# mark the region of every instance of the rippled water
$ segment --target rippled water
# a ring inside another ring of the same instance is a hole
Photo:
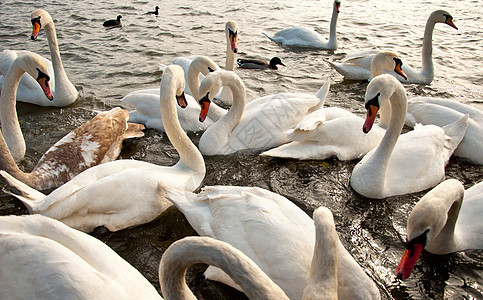
[[[437,24],[433,35],[435,70],[435,79],[430,86],[406,85],[408,94],[437,96],[454,99],[483,109],[482,33],[481,24],[483,6],[480,1],[391,1],[375,0],[343,1],[337,27],[339,46],[337,51],[309,50],[283,47],[268,40],[261,32],[273,33],[293,25],[306,25],[327,36],[332,5],[331,0],[317,1],[191,1],[183,3],[172,1],[41,1],[20,1],[4,0],[0,2],[0,29],[1,49],[27,49],[49,57],[47,41],[42,30],[38,40],[31,41],[30,11],[39,7],[49,11],[55,22],[64,66],[70,79],[81,93],[78,102],[64,109],[45,108],[18,103],[19,118],[27,143],[27,156],[21,167],[29,171],[44,151],[69,131],[92,117],[97,111],[123,105],[118,99],[134,89],[158,87],[161,74],[157,63],[169,64],[174,57],[195,54],[206,54],[224,66],[225,50],[224,25],[227,20],[236,20],[239,25],[239,57],[280,57],[287,66],[276,71],[236,70],[247,86],[247,96],[251,99],[280,91],[315,92],[328,79],[332,84],[326,105],[343,107],[363,115],[362,99],[367,83],[344,81],[323,59],[341,59],[345,54],[367,49],[391,49],[399,53],[404,62],[420,68],[422,36],[427,17],[436,9],[445,9],[453,15],[458,31],[443,24]],[[412,276],[405,282],[395,281],[394,270],[404,249],[406,219],[413,205],[425,193],[419,193],[380,200],[367,199],[354,193],[349,184],[351,171],[356,162],[322,161],[299,161],[264,158],[249,152],[223,157],[206,157],[207,173],[204,184],[259,186],[286,196],[310,215],[317,206],[325,205],[332,210],[342,242],[378,285],[384,299],[457,298],[482,298],[483,270],[481,251],[475,251],[439,256],[423,253]],[[183,236],[195,234],[182,214],[173,207],[151,223],[114,233],[105,233],[98,236],[138,269],[158,288],[157,271],[160,257],[169,244]],[[145,138],[127,141],[122,155],[167,166],[177,161],[177,154],[164,134],[148,129]],[[189,271],[188,282],[198,296],[207,299],[237,299],[245,296],[223,285],[201,280],[196,276],[205,268],[200,264]],[[452,158],[447,168],[447,177],[461,180],[467,188],[482,180],[482,168]],[[25,209],[17,200],[1,193],[0,215],[27,213]],[[114,18],[122,14],[123,27],[107,30],[102,27],[103,20]],[[161,16],[144,15],[156,5],[161,7]],[[199,138],[198,134],[190,134],[196,143]]]

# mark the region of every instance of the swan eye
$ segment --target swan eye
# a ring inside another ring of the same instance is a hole
[[[424,246],[422,247],[426,246],[428,234],[430,230],[429,228],[420,235],[414,238],[406,243],[406,249],[414,249],[414,245],[416,244],[420,244]]]
[[[208,67],[209,72],[214,72],[215,70],[210,67]]]
[[[39,17],[33,18],[31,20],[32,25],[38,24],[41,28],[41,25],[40,20],[41,16],[37,16]]]
[[[365,107],[368,111],[370,107],[373,106],[377,107],[379,110],[379,103],[380,91],[375,97],[366,102]]]
[[[39,68],[37,68],[35,69],[39,72],[38,73],[37,81],[43,78],[45,78],[47,82],[47,85],[49,80],[50,82],[50,76],[41,71]]]

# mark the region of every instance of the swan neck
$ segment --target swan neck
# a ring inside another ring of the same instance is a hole
[[[427,76],[432,80],[434,76],[434,69],[432,57],[432,53],[433,49],[432,40],[435,23],[433,19],[429,17],[426,24],[423,38],[422,53],[422,68],[421,72]]]
[[[20,169],[13,158],[10,152],[3,136],[0,131],[0,154],[1,152],[0,161],[0,169],[5,171],[19,180],[25,183],[30,185],[29,183],[30,179],[28,178],[29,173],[25,173],[22,171]]]
[[[328,43],[332,46],[330,47],[334,49],[337,48],[337,38],[336,36],[337,30],[336,30],[338,15],[337,9],[334,7],[331,19],[330,25],[329,38]]]
[[[392,111],[391,108],[391,104],[388,102],[380,106],[379,113],[379,118],[380,116],[379,122],[379,126],[381,126],[383,128],[387,128],[390,122],[391,118]]]
[[[16,109],[16,93],[21,77],[25,72],[21,69],[16,61],[14,61],[6,74],[0,97],[0,122],[5,141],[15,161],[19,161],[24,157],[26,149],[25,141],[20,126]]]
[[[171,245],[163,254],[159,269],[159,274],[160,284],[163,295],[166,299],[196,299],[192,293],[186,285],[185,276],[187,269],[194,264],[198,263],[202,263],[215,266],[221,269],[229,275],[236,283],[240,285],[247,296],[251,299],[289,299],[282,290],[252,261],[241,252],[228,244],[209,238],[198,238],[186,238]]]
[[[194,99],[198,101],[199,100],[198,98],[200,83],[199,77],[200,71],[190,67],[188,70],[188,86],[190,90],[190,92]]]
[[[61,60],[57,37],[54,23],[52,22],[45,26],[45,30],[48,41],[50,52],[53,67],[55,75],[55,84],[57,90],[61,86],[60,82],[68,80]]]
[[[196,146],[192,143],[190,139],[182,128],[178,120],[175,100],[176,96],[174,85],[170,84],[171,85],[162,85],[160,89],[160,109],[165,131],[170,141],[179,154],[180,159],[179,163],[199,174],[204,176],[205,172],[205,166],[203,157]]]
[[[227,43],[226,58],[226,62],[225,69],[229,71],[234,71],[235,55],[231,48],[229,37],[227,35]]]
[[[404,88],[398,85],[394,92],[391,96],[389,100],[390,101],[391,115],[390,121],[385,134],[381,141],[372,158],[374,160],[372,165],[375,167],[374,174],[374,178],[378,178],[379,183],[383,184],[386,170],[390,157],[404,125],[407,108],[407,97]]]
[[[335,230],[335,226],[332,218],[332,223],[325,220],[316,221],[314,215],[314,221],[316,224],[316,240],[315,245],[308,282],[304,290],[303,299],[316,299],[316,295],[325,295],[325,299],[338,299],[337,260],[338,262],[337,253],[338,237]],[[322,223],[322,225],[316,223]]]

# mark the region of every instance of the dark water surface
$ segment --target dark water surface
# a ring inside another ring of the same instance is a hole
[[[385,1],[381,0],[357,1],[343,1],[337,27],[339,46],[337,51],[309,50],[283,47],[268,40],[261,32],[271,33],[295,25],[307,25],[327,37],[332,6],[331,0],[273,1],[129,1],[23,1],[1,0],[0,5],[0,49],[26,49],[50,57],[45,34],[42,30],[37,41],[31,41],[30,13],[36,8],[43,8],[51,14],[55,22],[62,59],[68,76],[80,92],[79,101],[66,108],[45,108],[19,103],[18,108],[20,122],[27,142],[27,156],[21,167],[25,170],[31,170],[43,152],[69,131],[94,116],[96,112],[123,105],[119,100],[127,93],[136,89],[159,87],[161,73],[157,63],[169,64],[174,57],[204,53],[223,66],[225,57],[224,23],[232,19],[239,23],[239,57],[255,57],[268,58],[279,56],[286,65],[277,71],[235,70],[245,82],[249,99],[283,91],[314,93],[328,79],[332,84],[326,105],[343,107],[360,115],[364,114],[363,97],[367,83],[345,81],[323,59],[340,59],[349,53],[369,49],[389,49],[398,52],[405,63],[420,68],[422,36],[427,17],[435,9],[445,9],[453,15],[458,31],[443,24],[436,24],[433,40],[434,47],[435,79],[429,86],[405,85],[409,95],[435,96],[449,98],[483,108],[483,33],[481,26],[483,6],[480,1]],[[251,151],[228,156],[206,157],[207,174],[203,185],[238,185],[263,187],[287,197],[309,214],[322,205],[331,209],[343,244],[379,286],[383,299],[482,299],[483,267],[481,250],[440,256],[423,253],[411,277],[403,283],[395,279],[394,270],[403,252],[408,214],[424,192],[378,200],[367,199],[356,194],[349,185],[350,174],[357,161],[343,162],[334,159],[322,161],[300,161],[265,158]],[[140,271],[159,289],[157,270],[161,254],[172,242],[184,236],[196,234],[180,212],[173,207],[151,223],[114,233],[105,233],[98,236]],[[179,158],[165,135],[148,129],[144,138],[127,141],[122,156],[147,161],[161,165],[172,165]],[[199,265],[189,270],[188,281],[197,296],[204,299],[239,299],[245,296],[221,284],[200,280],[198,276],[206,266]],[[482,168],[452,157],[447,167],[446,177],[459,179],[468,188],[483,179]],[[22,203],[1,192],[0,215],[28,213]],[[107,30],[101,26],[105,20],[114,18],[122,14],[123,27]],[[156,5],[160,6],[161,16],[144,15]],[[199,134],[189,134],[197,144]],[[1,181],[2,188],[7,188],[6,182]]]

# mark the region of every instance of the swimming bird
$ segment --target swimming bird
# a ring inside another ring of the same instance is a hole
[[[178,118],[183,130],[192,132],[203,131],[223,116],[227,111],[221,107],[215,104],[204,122],[199,122],[200,107],[197,100],[194,99],[198,97],[198,90],[200,85],[199,74],[205,75],[218,68],[215,62],[206,56],[196,56],[190,64],[188,70],[188,76],[187,81],[194,96],[186,95],[186,99],[189,105],[185,108],[177,107]],[[159,108],[159,89],[155,90],[144,89],[134,91],[129,93],[120,100],[136,108],[129,112],[129,122],[144,124],[148,128],[153,128],[164,132],[164,127]]]
[[[120,15],[119,14],[115,20],[114,19],[105,21],[103,24],[104,27],[118,27],[122,26],[121,21],[122,16]]]
[[[263,34],[273,41],[288,46],[295,46],[299,47],[320,49],[337,50],[337,45],[336,30],[337,20],[341,3],[341,0],[335,0],[333,3],[333,10],[330,25],[329,40],[327,40],[314,30],[304,27],[299,26],[282,30],[277,32],[272,37],[265,33]]]
[[[128,159],[109,162],[88,169],[53,191],[49,195],[45,195],[31,188],[17,180],[4,171],[0,171],[1,175],[5,177],[10,185],[14,186],[21,194],[15,196],[25,204],[30,213],[37,213],[57,219],[68,225],[81,231],[90,232],[99,226],[105,226],[110,232],[149,222],[160,215],[172,203],[165,197],[165,188],[170,187],[192,192],[199,186],[205,175],[205,164],[201,154],[180,126],[176,113],[175,98],[181,106],[186,104],[183,98],[184,82],[184,75],[181,67],[172,65],[168,67],[162,76],[160,87],[160,108],[167,136],[179,154],[179,160],[174,166],[160,166],[142,161]]]
[[[205,155],[226,155],[242,150],[256,150],[272,148],[288,142],[287,135],[288,130],[292,129],[300,120],[304,116],[313,111],[320,108],[323,104],[323,97],[318,97],[321,93],[315,95],[299,93],[280,93],[259,98],[252,101],[245,106],[246,100],[246,92],[244,84],[238,75],[230,71],[220,70],[212,72],[205,77],[201,83],[199,91],[199,96],[201,108],[200,121],[203,121],[209,109],[210,104],[218,90],[223,86],[230,88],[233,94],[233,104],[228,112],[220,119],[206,130],[201,137],[199,143],[199,150]]]
[[[344,109],[337,107],[324,107],[313,112],[304,117],[286,137],[292,141],[288,143],[261,153],[261,155],[267,156],[300,159],[302,160],[315,159],[326,159],[334,156],[343,161],[350,160],[359,159],[379,144],[384,134],[390,119],[390,104],[388,103],[380,107],[379,112],[382,120],[367,134],[363,133],[360,129],[364,123],[364,119]],[[393,52],[383,51],[374,56],[371,69],[374,76],[382,74],[387,70],[393,70],[401,76],[405,76],[401,69],[402,62],[397,54]],[[327,83],[327,94],[329,87],[329,83]]]
[[[331,213],[326,207],[318,208],[313,215],[313,220],[303,211],[287,198],[262,188],[238,186],[206,186],[197,194],[172,188],[167,189],[167,196],[184,215],[199,235],[209,237],[229,243],[249,257],[285,292],[290,299],[313,299],[301,297],[311,290],[326,287],[328,292],[338,293],[339,299],[380,299],[378,288],[340,242]],[[211,266],[204,273],[206,278],[222,282],[240,290],[245,290],[218,269]]]
[[[37,78],[49,98],[53,96],[48,88],[48,81],[47,68],[43,60],[38,54],[28,53],[18,57],[11,66],[6,76],[3,90],[0,96],[0,118],[2,125],[2,132],[0,136],[0,169],[6,171],[24,183],[36,189],[43,190],[58,187],[86,169],[98,164],[114,160],[118,157],[122,147],[122,143],[124,139],[143,136],[144,125],[127,123],[128,117],[128,112],[120,108],[115,108],[107,112],[100,112],[92,119],[73,130],[47,150],[30,173],[24,173],[15,162],[23,159],[26,149],[26,145],[17,116],[16,109],[15,91],[22,74],[26,71]]]
[[[407,222],[407,242],[403,256],[396,269],[397,278],[404,279],[409,277],[423,249],[431,253],[440,255],[472,249],[483,249],[483,222],[481,216],[483,212],[483,180],[465,191],[463,185],[457,179],[448,179],[432,189],[418,201],[411,212]]]
[[[365,106],[367,110],[367,114],[363,129],[366,134],[371,129],[379,107],[390,101],[392,113],[389,125],[379,145],[364,156],[362,160],[354,167],[350,181],[351,187],[358,193],[369,198],[383,198],[421,191],[435,186],[444,179],[445,171],[445,166],[448,162],[450,157],[464,136],[468,122],[468,115],[465,115],[458,120],[442,128],[434,125],[417,125],[414,130],[401,135],[400,134],[403,127],[407,109],[407,98],[405,89],[396,78],[388,74],[383,74],[372,79],[367,88],[365,96]]]
[[[153,11],[148,11],[147,14],[150,14],[159,15],[159,6],[155,6],[155,10]]]
[[[237,59],[237,63],[240,68],[255,69],[271,69],[276,70],[278,69],[277,65],[281,65],[286,66],[284,65],[279,57],[273,57],[269,62],[265,60],[259,59]]]
[[[51,90],[54,96],[54,100],[48,99],[35,80],[30,75],[26,74],[21,78],[17,91],[17,101],[25,102],[43,106],[49,106],[62,107],[67,106],[75,102],[78,97],[78,92],[74,85],[69,80],[63,66],[60,54],[55,26],[50,14],[44,10],[40,9],[36,9],[31,14],[31,20],[33,27],[31,38],[34,40],[37,38],[41,28],[44,28],[48,42],[52,61],[42,57],[48,68],[51,81]],[[5,50],[0,53],[0,84],[1,89],[7,73],[11,65],[16,58],[23,54],[32,52],[23,50],[19,51],[9,50]]]
[[[436,23],[443,23],[457,29],[453,22],[453,18],[447,11],[441,10],[435,10],[429,17],[427,21],[424,33],[422,49],[422,69],[418,70],[406,64],[402,68],[404,72],[408,77],[404,80],[396,75],[392,72],[388,72],[404,83],[430,84],[434,77],[434,67],[432,57],[432,37],[434,28]],[[333,68],[338,72],[343,75],[345,79],[352,80],[371,80],[371,72],[370,70],[372,58],[381,50],[370,50],[365,52],[351,54],[347,56],[340,62],[336,62],[328,61]]]

